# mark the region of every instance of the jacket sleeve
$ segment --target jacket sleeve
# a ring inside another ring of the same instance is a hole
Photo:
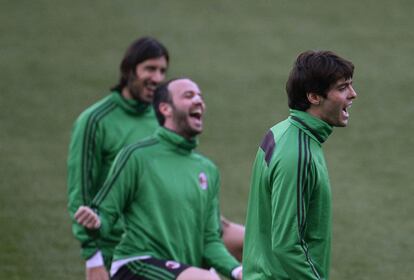
[[[68,176],[67,180],[68,192],[68,209],[72,223],[72,230],[75,237],[81,244],[82,249],[81,254],[83,258],[88,259],[98,250],[97,245],[93,238],[88,235],[86,229],[79,225],[74,218],[74,214],[81,205],[90,205],[97,182],[101,163],[101,146],[99,132],[96,127],[92,127],[89,118],[84,114],[79,117],[75,123],[72,132],[67,162],[67,168]],[[91,135],[93,130],[95,134]]]
[[[99,236],[107,236],[111,231],[117,220],[121,217],[125,210],[133,199],[136,193],[135,191],[138,183],[136,178],[138,178],[139,170],[137,163],[131,156],[131,150],[127,147],[120,151],[112,165],[104,185],[92,201],[92,206],[98,213],[101,220],[101,226],[99,232]]]
[[[271,190],[272,223],[271,228],[272,251],[280,262],[290,279],[320,279],[317,271],[309,253],[307,244],[304,237],[305,225],[307,210],[310,202],[311,192],[307,185],[313,175],[309,172],[308,163],[305,163],[297,154],[293,153],[284,157],[272,165],[269,173],[269,177]]]
[[[241,264],[229,253],[222,240],[221,235],[220,213],[219,206],[219,178],[218,173],[213,183],[210,202],[205,229],[204,238],[204,250],[203,257],[206,263],[210,267],[214,267],[219,272],[227,277],[232,278],[231,274],[232,270]]]

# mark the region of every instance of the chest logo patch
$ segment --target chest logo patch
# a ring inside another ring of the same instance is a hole
[[[199,185],[201,189],[206,190],[208,187],[208,183],[206,174],[203,172],[202,171],[199,175]]]

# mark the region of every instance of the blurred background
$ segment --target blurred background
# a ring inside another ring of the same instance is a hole
[[[0,279],[84,279],[84,267],[79,255],[79,245],[71,233],[69,217],[66,210],[66,159],[72,124],[77,116],[88,106],[107,94],[109,89],[117,81],[119,63],[127,46],[138,37],[148,35],[156,37],[167,46],[172,57],[168,77],[190,76],[200,85],[207,103],[206,128],[200,139],[200,151],[215,161],[221,170],[222,180],[221,202],[223,214],[234,221],[244,223],[252,162],[261,139],[268,128],[288,115],[287,99],[284,88],[292,63],[300,52],[311,49],[331,49],[355,63],[354,87],[359,95],[352,108],[350,126],[345,129],[336,129],[324,146],[333,191],[334,227],[331,279],[414,279],[412,264],[414,257],[414,185],[414,143],[413,139],[414,95],[414,2],[409,0],[312,1],[228,0],[192,1],[127,0],[123,1],[1,0],[0,19],[0,255]]]

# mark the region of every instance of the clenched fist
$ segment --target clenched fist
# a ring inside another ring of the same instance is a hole
[[[74,216],[77,222],[81,225],[89,229],[97,229],[101,226],[101,222],[98,215],[90,208],[86,206],[80,206],[76,212]]]

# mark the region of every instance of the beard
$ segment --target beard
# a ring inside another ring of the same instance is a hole
[[[172,103],[173,113],[173,121],[176,125],[178,131],[177,132],[187,138],[192,138],[196,136],[201,133],[201,132],[191,127],[189,123],[189,117],[188,113],[178,110]]]
[[[137,101],[145,103],[149,103],[148,104],[152,102],[152,100],[147,100],[144,98],[143,97],[143,91],[145,86],[145,82],[141,80],[135,76],[134,75],[130,75],[126,86],[132,98]]]

